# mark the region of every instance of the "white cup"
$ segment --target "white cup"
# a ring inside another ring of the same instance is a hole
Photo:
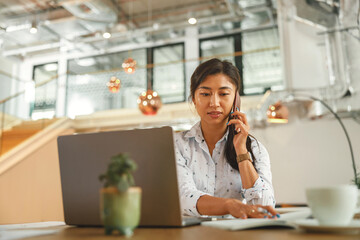
[[[358,196],[358,188],[354,185],[338,185],[340,186],[322,187],[318,187],[310,188],[306,189],[306,194],[307,202],[312,212],[313,217],[317,219],[320,225],[333,226],[345,226],[349,224],[353,217],[355,212]]]

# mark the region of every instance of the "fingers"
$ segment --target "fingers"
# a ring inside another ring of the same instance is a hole
[[[239,119],[233,119],[228,122],[228,125],[232,125],[232,123],[235,127],[235,129],[237,132],[241,132],[240,131],[244,134],[248,134],[248,132],[250,128],[251,127],[245,124]]]
[[[234,118],[230,120],[227,124],[229,125],[233,124],[235,126],[235,130],[238,132],[242,131],[244,133],[249,131],[250,127],[249,125],[245,114],[239,111],[236,111],[230,114],[232,115],[230,116],[234,117]]]
[[[271,218],[276,219],[274,218],[279,218],[280,216],[271,206],[253,205],[247,205],[247,217],[252,218]]]
[[[275,211],[275,209],[271,206],[267,206],[257,205],[257,206],[267,210],[272,216],[275,216],[280,217],[279,213]]]
[[[278,218],[281,216],[272,208],[274,207],[268,206],[258,205],[254,205],[252,210],[253,214],[249,217],[256,218]]]
[[[236,218],[247,219],[248,217],[248,216],[245,212],[241,211],[241,212],[230,214]]]
[[[248,125],[247,117],[246,117],[245,113],[239,112],[241,111],[236,111],[231,114],[231,115],[236,118],[242,120],[240,121],[244,122],[244,124]]]
[[[237,218],[241,218],[244,219],[248,218],[247,211],[247,205],[236,199],[227,199],[225,203],[225,206],[229,213],[233,216]]]
[[[249,205],[242,203],[242,202],[235,199],[229,199],[227,202],[227,210],[228,208],[230,214],[235,217],[244,219],[251,218],[277,218],[281,216],[270,206],[256,205]]]
[[[264,209],[256,206],[249,206],[250,208],[250,212],[248,214],[249,217],[252,218],[268,218],[269,216],[268,211]]]

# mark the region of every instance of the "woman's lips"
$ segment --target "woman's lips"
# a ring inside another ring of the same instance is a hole
[[[208,115],[212,118],[214,119],[220,117],[220,115],[223,113],[219,111],[210,111],[212,112],[208,112]]]

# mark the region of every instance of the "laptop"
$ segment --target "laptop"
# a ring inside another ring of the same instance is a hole
[[[111,157],[122,152],[128,153],[137,164],[138,168],[134,173],[135,185],[142,188],[141,217],[140,226],[177,227],[199,224],[200,218],[182,217],[180,206],[173,138],[173,131],[171,127],[160,127],[162,128],[142,129],[93,133],[77,134],[57,137],[63,202],[65,223],[69,225],[86,226],[102,226],[100,215],[100,191],[102,184],[99,180],[99,175],[105,172]]]

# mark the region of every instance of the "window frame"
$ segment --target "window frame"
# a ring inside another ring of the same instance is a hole
[[[182,47],[182,58],[181,60],[183,64],[183,71],[184,80],[183,78],[184,88],[184,95],[183,93],[184,100],[182,101],[176,101],[168,103],[164,103],[166,104],[179,103],[186,102],[186,76],[185,57],[185,43],[183,42],[177,42],[179,43],[164,44],[166,45],[157,46],[149,48],[147,49],[151,49],[151,63],[146,63],[149,64],[154,64],[154,53],[155,49],[166,47],[176,46],[177,45],[181,45]],[[152,90],[153,89],[154,77],[154,72],[152,67],[151,69],[151,76],[150,85]],[[148,74],[147,78],[149,76]],[[148,83],[149,85],[149,82]]]
[[[35,65],[32,66],[32,80],[34,83],[35,87],[34,98],[34,102],[30,103],[29,117],[31,118],[32,117],[32,113],[36,110],[45,110],[48,108],[35,108],[36,104],[36,81],[35,77],[36,71],[35,73],[36,68],[42,67],[49,64],[57,64],[58,68],[59,66],[59,62],[57,61],[51,61],[53,62],[49,62]],[[54,99],[55,99],[54,106],[54,111],[56,114],[56,106],[58,99],[58,93],[56,90],[56,95]],[[56,81],[56,88],[58,88],[58,69],[56,73],[57,78],[52,80],[52,81]],[[47,84],[46,82],[45,84]],[[50,107],[49,109],[51,109]]]
[[[278,28],[277,24],[272,26],[267,26],[262,28],[250,29],[241,30],[241,31],[235,33],[225,34],[220,36],[208,37],[199,37],[199,57],[202,58],[203,56],[203,52],[201,48],[201,43],[205,41],[231,37],[235,38],[234,39],[234,51],[237,52],[242,51],[242,34],[245,33],[255,32],[272,29],[276,29],[278,32]],[[240,76],[240,84],[242,87],[239,92],[241,96],[252,96],[263,95],[268,89],[269,91],[269,87],[264,87],[264,88],[263,92],[258,92],[247,94],[245,94],[244,89],[245,89],[243,77],[243,59],[242,55],[238,56],[234,56],[235,66],[238,68]]]

